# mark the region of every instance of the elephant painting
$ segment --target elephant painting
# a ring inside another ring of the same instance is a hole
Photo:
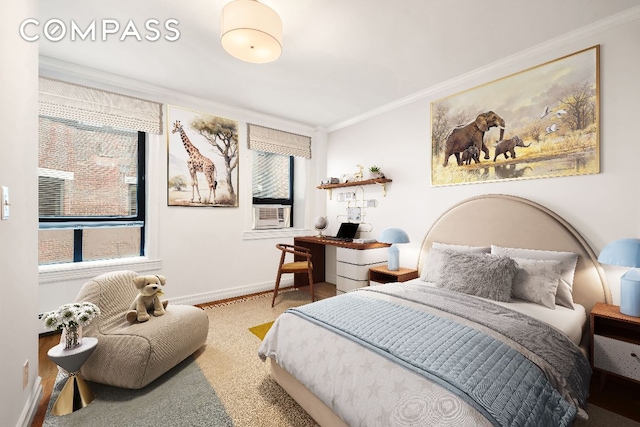
[[[526,166],[522,168],[518,168],[516,164],[512,163],[513,164],[500,164],[496,165],[494,169],[496,176],[502,179],[509,179],[520,178],[524,176],[528,171],[534,171],[530,166]]]
[[[490,159],[489,150],[484,143],[483,138],[485,133],[492,127],[497,127],[501,128],[499,140],[503,140],[505,124],[504,119],[492,111],[479,114],[473,122],[454,128],[447,138],[445,148],[445,154],[443,166],[447,167],[449,158],[452,154],[455,155],[458,165],[463,164],[459,154],[472,145],[477,148],[478,152],[483,151],[485,154],[484,159]]]
[[[495,148],[494,163],[498,156],[502,154],[504,155],[505,159],[509,158],[508,154],[511,153],[511,158],[514,159],[516,158],[515,148],[516,146],[523,147],[528,147],[532,144],[525,145],[519,136],[515,136],[506,140],[501,140],[496,143]]]
[[[461,159],[462,163],[466,165],[470,165],[472,160],[476,162],[474,163],[479,163],[479,152],[478,148],[474,146],[470,146],[462,152]]]

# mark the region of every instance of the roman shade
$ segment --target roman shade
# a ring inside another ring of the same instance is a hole
[[[45,77],[39,77],[39,115],[53,117],[100,125],[146,132],[156,134],[162,134],[162,104],[155,102],[116,93]]]
[[[283,155],[307,158],[311,158],[311,138],[309,137],[283,131],[252,124],[248,124],[248,143],[249,149],[273,153]]]

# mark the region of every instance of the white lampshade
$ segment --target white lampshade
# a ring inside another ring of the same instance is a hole
[[[278,14],[271,8],[254,0],[234,0],[223,7],[221,17],[221,43],[224,49],[232,56],[243,61],[254,63],[266,63],[276,60],[282,53],[282,22]]]

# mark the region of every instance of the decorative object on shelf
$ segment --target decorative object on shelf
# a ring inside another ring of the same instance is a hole
[[[369,179],[376,179],[382,177],[383,177],[383,175],[379,167],[375,165],[374,165],[370,167],[369,168]]]
[[[222,10],[221,17],[221,43],[224,50],[232,56],[243,61],[253,63],[266,63],[274,61],[280,57],[282,50],[282,21],[278,14],[271,8],[255,0],[235,0],[225,5]]]
[[[409,237],[406,232],[398,228],[388,228],[383,230],[378,237],[378,241],[384,243],[390,243],[391,245],[388,250],[388,270],[393,271],[399,270],[399,250],[396,244],[406,243],[410,243]]]
[[[49,329],[62,331],[61,343],[66,351],[82,345],[82,326],[87,325],[96,317],[100,314],[100,310],[95,304],[88,302],[81,303],[76,303],[66,304],[62,306],[57,310],[45,313],[42,318],[45,327]]]
[[[318,232],[318,237],[322,237],[323,236],[322,232],[328,227],[328,221],[326,217],[319,216],[314,219],[314,227]]]
[[[621,294],[620,295],[620,312],[629,316],[640,317],[640,273],[636,268],[640,267],[640,239],[636,238],[625,238],[616,240],[606,245],[598,257],[598,261],[603,264],[631,267],[625,274],[621,276],[620,283]]]
[[[350,175],[348,174],[342,174],[340,177],[339,183],[345,183],[349,182]]]
[[[333,177],[329,177],[327,178],[322,180],[322,185],[336,184],[340,183],[340,179],[338,178]]]
[[[354,174],[353,177],[353,181],[358,182],[363,180],[363,171],[364,167],[363,166],[358,164],[357,166],[359,169],[359,171]]]

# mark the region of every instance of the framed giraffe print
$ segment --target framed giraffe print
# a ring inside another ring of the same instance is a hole
[[[168,105],[167,110],[167,198],[169,206],[224,207],[238,207],[238,165],[239,161],[238,150],[238,125],[237,121],[179,107]]]

